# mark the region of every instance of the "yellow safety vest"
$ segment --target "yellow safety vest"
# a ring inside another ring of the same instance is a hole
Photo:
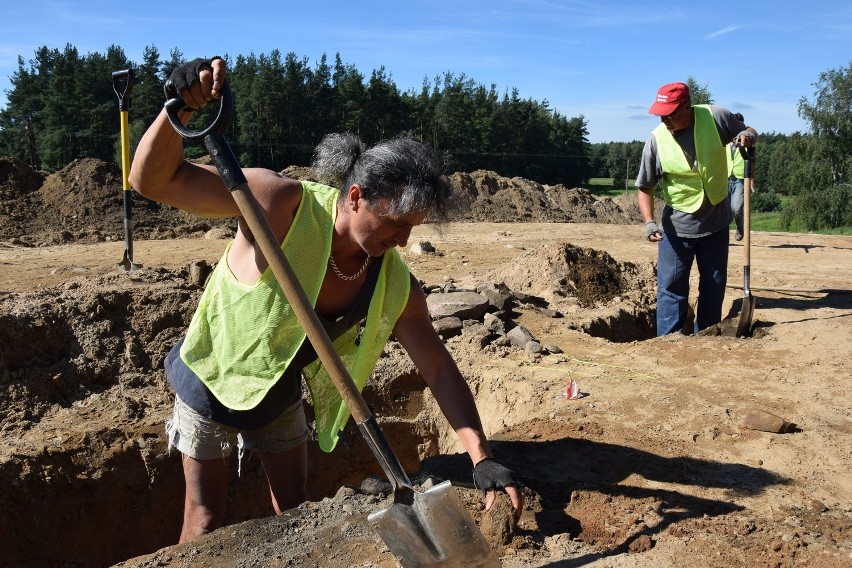
[[[249,286],[239,282],[227,266],[227,248],[211,277],[188,328],[180,353],[182,359],[224,406],[236,410],[247,410],[255,407],[272,387],[293,359],[306,336],[271,269],[267,268],[256,284]],[[359,389],[364,386],[385,346],[397,319],[407,303],[410,286],[409,270],[394,248],[386,252],[363,327],[357,325],[337,338],[334,344]],[[327,267],[339,190],[318,183],[303,181],[301,202],[291,226],[281,246],[311,305],[315,306]],[[333,449],[349,415],[345,405],[325,370],[317,362],[304,371],[310,389],[321,447],[327,452]]]
[[[689,164],[685,154],[665,125],[661,123],[654,131],[663,174],[658,183],[661,187],[664,200],[674,209],[682,212],[693,213],[701,207],[705,194],[713,205],[720,203],[727,197],[727,186],[728,172],[725,148],[722,143],[711,111],[707,105],[694,105],[695,125],[694,123],[695,164]]]

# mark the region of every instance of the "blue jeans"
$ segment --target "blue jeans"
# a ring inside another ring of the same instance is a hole
[[[733,178],[729,178],[728,183],[728,188],[732,212],[737,230],[742,234],[743,232],[744,200],[744,183],[743,179]]]
[[[663,240],[658,243],[657,294],[657,337],[683,330],[687,313],[689,293],[689,278],[693,260],[697,260],[699,275],[699,291],[695,322],[695,332],[699,331],[720,322],[726,284],[729,241],[729,232],[727,228],[700,238],[683,238],[673,234],[663,233]]]

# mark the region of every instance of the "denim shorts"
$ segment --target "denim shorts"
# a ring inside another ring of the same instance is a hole
[[[166,423],[169,449],[173,447],[187,456],[201,460],[224,458],[230,456],[236,444],[241,461],[244,450],[254,450],[270,452],[281,452],[293,449],[308,439],[308,434],[303,404],[301,399],[289,407],[273,422],[263,427],[252,430],[241,430],[220,424],[197,413],[183,402],[179,397],[175,397],[174,413],[171,420]]]

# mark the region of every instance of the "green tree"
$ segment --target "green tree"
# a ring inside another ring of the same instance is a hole
[[[782,221],[787,228],[796,220],[800,221],[807,230],[831,229],[852,224],[852,186],[848,182],[852,173],[852,92],[852,62],[847,68],[827,71],[820,74],[813,103],[803,97],[799,103],[799,115],[810,123],[812,134],[802,138],[799,148],[801,157],[797,167],[789,177],[791,185],[798,187],[795,202],[783,212]]]
[[[29,68],[25,67],[23,58],[18,56],[18,69],[11,78],[12,89],[8,93],[8,106],[0,112],[0,153],[20,159],[35,169],[41,169],[41,158],[38,148],[37,133],[40,129],[40,112],[43,105],[42,96],[46,84],[45,76],[39,74],[34,62],[30,62]],[[44,53],[48,53],[45,46]]]
[[[852,226],[852,184],[843,183],[828,187],[820,191],[806,191],[797,196],[793,204],[782,212],[782,225],[785,229],[789,229],[794,219],[800,221],[806,230],[814,231]]]
[[[80,126],[79,137],[82,145],[76,158],[93,156],[102,157],[110,155],[120,137],[120,129],[117,98],[113,90],[112,77],[113,70],[132,68],[132,63],[127,59],[122,48],[116,45],[110,45],[104,55],[97,52],[91,53],[82,58],[80,68],[75,75],[77,96],[83,122]]]
[[[368,144],[392,137],[407,128],[407,122],[405,121],[399,92],[385,68],[381,66],[378,70],[373,70],[367,85],[365,96],[364,115],[364,126],[362,130],[362,136]]]
[[[45,168],[52,171],[62,168],[79,155],[81,145],[80,134],[85,125],[84,108],[82,102],[78,100],[77,73],[82,67],[82,62],[77,49],[68,43],[62,52],[57,52],[50,71],[50,76],[44,96],[44,105],[40,113],[43,120],[44,135],[40,137],[39,149]]]
[[[332,113],[338,130],[360,134],[364,120],[364,107],[366,103],[366,90],[364,84],[364,76],[352,65],[347,65],[343,63],[338,52],[335,58],[335,63],[332,78],[332,85],[334,93]]]
[[[487,168],[509,176],[521,175],[545,183],[578,183],[591,175],[587,125],[584,117],[566,117],[552,110],[547,102],[521,98],[517,89],[507,90],[501,99],[494,84],[487,87],[462,74],[446,73],[431,83],[426,79],[420,92],[401,93],[384,67],[372,71],[368,81],[354,66],[345,64],[337,53],[332,67],[324,55],[313,69],[306,58],[290,53],[283,58],[277,50],[268,55],[239,55],[230,67],[229,81],[235,97],[236,111],[227,134],[242,164],[278,169],[289,164],[308,164],[314,147],[330,131],[352,131],[369,144],[404,132],[420,137],[448,156],[455,154],[459,170]],[[66,166],[71,160],[87,156],[120,161],[119,94],[114,92],[110,74],[117,70],[134,69],[136,77],[130,103],[130,137],[131,153],[142,133],[160,112],[163,104],[162,85],[174,68],[186,61],[182,52],[174,47],[164,62],[155,46],[146,46],[140,66],[128,61],[120,47],[112,45],[103,53],[80,54],[70,43],[62,50],[41,47],[26,65],[22,57],[13,79],[7,108],[0,110],[0,152],[26,160],[35,167],[52,171]],[[209,105],[195,113],[188,127],[195,130],[208,126],[218,110],[218,105]],[[186,156],[199,157],[207,151],[199,144],[186,144]]]
[[[468,162],[476,155],[480,155],[484,148],[483,140],[488,136],[481,129],[487,128],[488,122],[477,120],[479,111],[476,93],[477,83],[463,74],[457,76],[448,71],[444,76],[440,95],[434,105],[434,113],[432,118],[437,136],[433,136],[433,142],[440,147],[451,151],[457,158]],[[484,94],[479,98],[480,102],[485,98]]]
[[[235,103],[235,113],[239,118],[234,126],[234,144],[232,148],[242,165],[256,163],[259,144],[261,125],[253,109],[257,106],[253,100],[253,86],[254,80],[258,73],[258,59],[253,52],[246,56],[238,55],[233,65],[230,69],[230,83]]]
[[[250,98],[251,104],[251,111],[254,115],[254,141],[255,153],[253,164],[278,170],[285,166],[284,162],[291,162],[285,156],[288,144],[299,142],[301,121],[307,108],[303,100],[304,62],[297,60],[295,54],[289,52],[283,61],[279,50],[273,50],[268,56],[261,54],[258,58],[257,73],[253,80]]]
[[[847,67],[823,72],[815,85],[816,89],[813,103],[802,96],[798,108],[799,116],[809,122],[814,135],[822,142],[820,151],[824,153],[830,164],[832,181],[836,184],[849,180],[850,162],[852,154],[852,61]]]
[[[774,191],[771,190],[767,191],[759,191],[752,194],[751,205],[754,211],[761,212],[773,212],[780,211],[782,207],[781,201],[778,195]]]
[[[613,178],[614,185],[632,189],[638,170],[644,143],[639,141],[613,142],[592,144],[589,148],[589,177]]]
[[[328,133],[338,130],[335,118],[329,111],[334,105],[335,96],[332,81],[333,69],[328,63],[326,54],[323,53],[313,72],[309,77],[308,84],[311,102],[310,109],[311,114],[307,125],[308,131],[307,141],[319,141]]]
[[[185,58],[183,53],[177,48],[172,48],[169,53],[169,60],[162,62],[162,71],[164,80],[169,77],[174,69],[187,61]]]
[[[438,87],[440,78],[436,77],[434,83],[430,82],[428,78],[424,77],[420,92],[416,94],[412,93],[403,94],[403,97],[408,99],[408,105],[412,110],[414,116],[413,127],[419,134],[422,140],[436,148],[439,147],[440,134],[436,118],[438,102],[442,96]]]
[[[156,47],[152,45],[145,47],[143,54],[143,62],[134,70],[136,83],[132,92],[132,98],[128,114],[131,120],[141,122],[145,129],[151,124],[163,107],[165,97],[163,88],[166,78],[163,73],[163,64],[160,60],[160,53]]]
[[[556,151],[565,156],[561,170],[555,174],[554,181],[570,187],[575,187],[587,182],[592,175],[592,170],[589,163],[590,147],[588,140],[588,128],[586,119],[582,116],[568,118],[555,113],[554,118],[560,126],[557,130],[559,144],[556,147]]]
[[[692,104],[713,104],[714,102],[712,95],[710,92],[708,84],[700,85],[695,77],[689,76],[686,83],[690,91],[690,96]]]

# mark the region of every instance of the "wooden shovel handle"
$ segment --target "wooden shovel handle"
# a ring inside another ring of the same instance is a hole
[[[746,148],[740,145],[739,150],[744,160],[743,199],[743,225],[745,258],[744,262],[746,267],[750,267],[750,238],[751,216],[751,194],[753,183],[753,177],[755,150],[754,147]]]

